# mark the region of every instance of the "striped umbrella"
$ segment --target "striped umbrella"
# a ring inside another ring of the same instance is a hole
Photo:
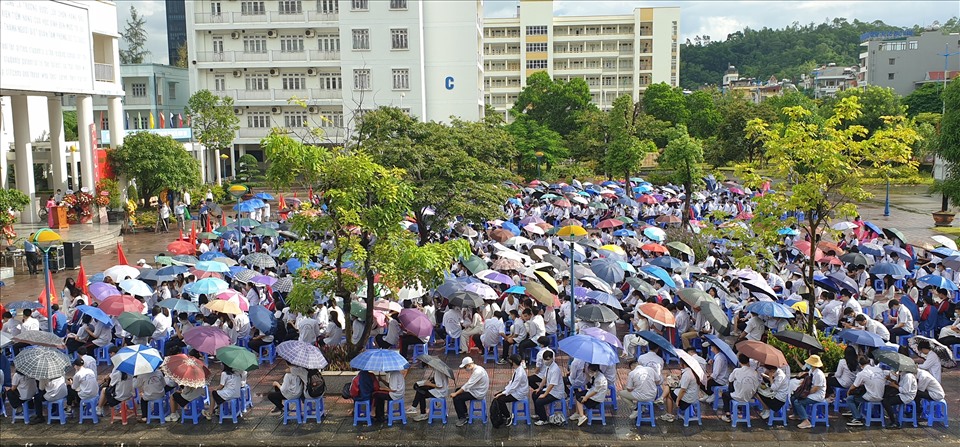
[[[259,274],[257,272],[249,269],[244,269],[237,272],[234,276],[234,280],[241,282],[248,282]]]
[[[321,369],[327,366],[328,362],[318,347],[298,340],[289,340],[279,344],[276,349],[277,354],[292,364],[298,366],[308,369]]]
[[[216,298],[219,300],[222,300],[236,304],[238,308],[242,311],[249,311],[250,306],[248,299],[244,295],[237,291],[233,289],[228,289],[223,291],[216,294]]]
[[[17,371],[29,377],[40,380],[57,378],[63,376],[70,365],[70,359],[61,351],[56,349],[45,347],[34,347],[36,348],[24,349],[14,358],[14,363]]]
[[[156,370],[162,362],[162,358],[159,352],[155,349],[145,345],[137,344],[121,348],[115,355],[111,357],[111,361],[114,365],[114,370],[135,376],[150,373]]]
[[[273,284],[272,289],[276,292],[284,293],[288,293],[292,291],[293,283],[291,277],[283,277],[278,279],[276,283]]]
[[[363,352],[350,361],[350,367],[364,371],[382,371],[386,372],[393,371],[399,371],[409,367],[407,360],[396,351],[387,349],[371,349]]]

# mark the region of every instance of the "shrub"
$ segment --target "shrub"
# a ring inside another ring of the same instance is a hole
[[[818,332],[817,337],[824,349],[823,352],[817,353],[825,366],[821,369],[826,372],[835,371],[838,364],[843,358],[843,354],[846,347],[844,344],[835,342],[831,337]],[[768,333],[767,344],[779,349],[784,355],[787,360],[792,372],[801,371],[805,360],[809,354],[806,350],[789,345],[775,338],[772,333]],[[787,330],[792,331],[797,331],[794,327],[788,326]]]
[[[109,178],[103,178],[97,182],[96,188],[97,196],[100,197],[105,190],[107,192],[106,196],[109,201],[107,205],[107,209],[114,210],[118,209],[122,206],[119,185],[117,181]]]
[[[341,345],[337,346],[324,348],[324,357],[328,360],[328,365],[324,370],[331,371],[351,371],[350,363],[351,357],[348,352],[345,345]]]
[[[137,186],[131,182],[127,189],[127,193],[128,199],[134,202],[139,204],[140,199]]]

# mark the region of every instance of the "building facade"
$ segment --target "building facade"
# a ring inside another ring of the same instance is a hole
[[[954,72],[960,70],[960,55],[955,54],[960,50],[960,33],[945,34],[938,30],[931,30],[922,33],[918,36],[909,31],[889,33],[868,33],[861,36],[860,70],[858,76],[861,85],[873,85],[891,88],[901,95],[908,95],[919,85],[932,80],[942,82],[945,70],[948,77]],[[945,53],[953,56],[944,57]]]
[[[218,95],[233,97],[240,127],[231,160],[247,152],[262,160],[259,141],[278,125],[295,131],[309,127],[323,129],[322,143],[341,144],[350,134],[363,111],[383,106],[396,106],[423,120],[447,121],[452,115],[469,120],[479,119],[483,114],[482,21],[482,2],[478,0],[452,2],[415,0],[201,0],[186,2],[190,83],[191,91],[207,89]]]
[[[629,93],[636,102],[648,85],[663,82],[677,87],[679,78],[679,31],[680,7],[636,8],[632,14],[611,16],[553,17],[553,0],[520,0],[516,17],[485,19],[483,49],[485,101],[505,116],[516,100],[529,75],[544,70],[557,80],[584,79],[590,87],[593,102],[603,109],[610,109],[616,96]]]
[[[839,92],[852,88],[856,88],[860,85],[858,78],[859,66],[854,66],[848,67],[838,66],[834,63],[829,63],[813,70],[810,78],[805,78],[806,88],[812,89],[815,98],[820,98],[834,96]]]
[[[173,66],[177,65],[179,48],[186,43],[187,34],[186,21],[185,0],[165,0],[168,55],[168,64]]]

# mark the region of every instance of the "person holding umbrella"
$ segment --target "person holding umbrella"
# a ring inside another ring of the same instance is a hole
[[[826,379],[824,374],[821,370],[823,365],[819,355],[811,355],[804,361],[804,366],[805,372],[801,372],[798,377],[804,378],[810,376],[810,386],[809,391],[802,389],[798,389],[794,395],[792,400],[795,415],[803,420],[797,427],[803,429],[808,429],[812,427],[805,406],[824,401],[826,390]]]
[[[476,364],[471,357],[464,357],[460,364],[460,368],[471,374],[470,377],[465,384],[449,395],[453,401],[454,406],[458,419],[457,426],[462,428],[467,422],[467,402],[471,400],[484,400],[489,389],[489,378],[488,374],[484,368]]]
[[[267,394],[267,399],[276,407],[269,413],[276,414],[283,412],[283,400],[290,400],[299,399],[303,396],[304,384],[307,383],[307,373],[306,369],[287,362],[287,372],[283,375],[282,383],[273,382],[273,390]]]
[[[414,388],[416,392],[412,406],[419,408],[419,414],[412,417],[416,421],[423,421],[427,419],[427,412],[428,408],[426,403],[428,398],[446,398],[448,391],[448,377],[440,368],[429,363],[421,356],[427,367],[426,373],[433,372],[433,377],[428,379],[419,381],[415,384]]]
[[[523,361],[518,354],[509,356],[509,361],[514,370],[511,380],[502,391],[494,395],[493,404],[499,406],[501,414],[510,414],[505,423],[506,426],[512,425],[514,416],[509,410],[507,404],[528,398],[528,386],[526,372],[523,366]]]

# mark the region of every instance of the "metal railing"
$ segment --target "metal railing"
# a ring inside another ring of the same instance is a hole
[[[96,81],[111,82],[115,82],[115,74],[114,65],[110,64],[94,63],[95,79]]]

